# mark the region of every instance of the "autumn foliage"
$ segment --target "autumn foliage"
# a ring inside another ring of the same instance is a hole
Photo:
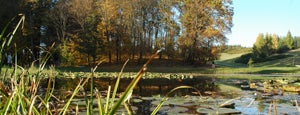
[[[110,63],[123,63],[128,59],[136,60],[135,62],[140,63],[151,54],[159,49],[163,49],[159,57],[161,59],[178,59],[190,64],[204,64],[216,59],[218,56],[217,46],[225,45],[226,41],[225,35],[231,32],[233,11],[232,0],[134,0],[13,0],[7,3],[11,8],[11,13],[21,12],[26,15],[27,19],[25,23],[25,28],[22,34],[17,36],[14,42],[21,45],[18,46],[19,55],[25,55],[20,52],[23,51],[32,58],[22,62],[31,62],[39,57],[39,47],[40,43],[45,43],[48,47],[55,42],[57,47],[49,63],[66,66],[87,65],[92,65],[101,60]],[[4,12],[0,12],[1,20],[9,20],[11,15]],[[13,48],[7,50],[12,52]]]

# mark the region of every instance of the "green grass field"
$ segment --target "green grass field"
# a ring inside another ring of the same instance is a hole
[[[188,65],[164,66],[158,66],[152,63],[151,62],[147,70],[148,73],[154,73],[177,74],[194,74],[198,75],[203,74],[264,74],[281,75],[285,75],[289,76],[292,75],[294,76],[300,74],[300,67],[297,66],[297,64],[300,64],[300,48],[286,53],[287,55],[291,55],[291,57],[287,57],[282,59],[280,59],[259,63],[255,63],[253,67],[249,67],[245,64],[236,63],[233,61],[245,53],[233,54],[221,53],[220,59],[216,61],[217,68],[213,69],[208,65],[206,66],[196,67]],[[104,72],[112,73],[116,73],[120,72],[122,65],[107,66],[103,66],[100,64],[98,68],[95,72],[99,73]],[[61,72],[90,72],[91,69],[88,67],[58,67],[54,70]],[[130,73],[138,72],[142,65],[137,66],[131,66],[124,67],[124,73],[132,72]],[[12,72],[12,69],[3,68],[2,73],[7,70]],[[30,70],[33,71],[35,70]],[[234,75],[229,75],[232,76]]]
[[[300,65],[300,49],[294,49],[296,50],[292,50],[286,53],[280,54],[281,55],[286,55],[290,56],[286,58],[272,60],[264,62],[259,63],[255,63],[254,66],[255,67],[296,67],[299,63]],[[237,63],[233,62],[242,55],[246,53],[231,54],[223,53],[221,53],[220,59],[216,61],[218,65],[228,67],[246,67],[249,65]]]

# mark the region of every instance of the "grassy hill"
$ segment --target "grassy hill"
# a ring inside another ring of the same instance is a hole
[[[216,62],[216,63],[218,66],[233,67],[246,67],[249,65],[239,63],[235,63],[235,60],[241,56],[242,55],[246,53],[233,54],[223,53],[222,52],[220,57]]]
[[[279,55],[281,56],[285,56],[284,58],[278,59],[275,58],[268,61],[263,62],[259,63],[255,63],[254,66],[255,67],[294,67],[300,65],[300,49],[296,49],[282,54],[276,54],[272,56],[275,57]],[[247,64],[235,63],[235,60],[241,56],[242,55],[249,52],[239,52],[241,53],[233,54],[225,53],[221,53],[220,59],[216,61],[216,64],[220,66],[229,67],[248,67],[248,65]]]
[[[292,50],[288,52],[287,52],[279,55],[286,55],[287,57],[285,58],[273,60],[268,61],[260,63],[255,64],[255,66],[262,67],[260,66],[273,67],[294,67],[300,64],[300,49],[294,49],[296,50]]]

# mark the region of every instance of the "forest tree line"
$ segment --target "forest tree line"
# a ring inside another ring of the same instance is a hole
[[[261,33],[257,36],[256,41],[253,46],[252,48],[252,52],[241,56],[241,58],[237,59],[236,62],[245,64],[261,62],[266,61],[272,56],[274,57],[271,58],[285,58],[285,55],[281,55],[273,56],[275,54],[279,54],[284,53],[291,50],[295,49],[300,48],[300,37],[294,36],[291,35],[293,34],[289,31],[288,31],[286,36],[279,36],[276,34],[271,34],[267,33],[265,34]]]
[[[13,52],[17,51],[20,65],[24,64],[28,64],[40,57],[41,47],[45,44],[48,49],[54,43],[55,49],[51,51],[52,56],[50,62],[56,64],[64,66],[92,65],[101,60],[111,63],[122,63],[128,59],[136,60],[137,63],[141,63],[141,61],[158,50],[162,48],[159,59],[177,59],[189,64],[204,64],[216,59],[218,56],[217,46],[226,45],[226,34],[231,33],[233,11],[232,0],[0,0],[0,16],[1,20],[0,29],[2,30],[5,24],[15,16],[19,14],[25,15],[25,21],[24,28],[19,30],[13,41],[13,45],[5,49],[4,53]],[[5,36],[11,32],[6,31]]]

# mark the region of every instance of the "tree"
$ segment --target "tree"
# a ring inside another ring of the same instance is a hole
[[[17,50],[17,54],[19,58],[18,64],[23,65],[28,65],[37,60],[41,57],[41,48],[39,48],[41,44],[46,44],[46,47],[50,46],[53,43],[50,43],[51,39],[48,35],[47,17],[49,10],[52,6],[52,0],[41,0],[37,1],[33,0],[18,0],[16,6],[17,12],[21,14],[24,14],[26,18],[25,20],[24,27],[21,32],[22,34],[18,35],[13,43],[17,46],[15,50]]]
[[[55,31],[57,39],[59,39],[56,41],[62,44],[62,46],[65,46],[67,44],[69,36],[68,38],[67,34],[68,34],[67,28],[71,25],[69,25],[70,18],[71,18],[69,13],[68,10],[69,7],[68,2],[67,0],[59,0],[55,5],[53,9],[50,12],[48,17],[49,19],[49,26],[52,25]]]
[[[4,14],[10,10],[4,8],[13,8],[10,13],[22,13],[26,15],[26,21],[25,26],[18,38],[23,39],[16,39],[15,43],[22,44],[18,51],[28,49],[26,52],[32,51],[32,57],[32,61],[38,59],[39,55],[39,44],[44,43],[49,46],[55,41],[58,50],[55,54],[56,60],[60,61],[64,60],[63,64],[70,65],[75,64],[80,65],[87,64],[91,65],[100,59],[108,60],[109,63],[119,63],[124,59],[130,57],[140,63],[156,50],[163,49],[160,58],[173,59],[182,59],[191,64],[195,62],[200,63],[205,63],[217,58],[217,51],[214,47],[225,43],[226,39],[225,34],[229,33],[232,26],[232,21],[233,9],[231,0],[209,0],[199,1],[185,0],[187,1],[177,0],[170,1],[162,0],[73,0],[13,0],[5,2],[9,7],[2,6],[0,13],[1,19],[4,17],[14,16],[14,14]],[[7,18],[3,21],[11,19]]]
[[[114,1],[104,0],[105,1],[100,1],[98,5],[99,6],[98,13],[101,15],[100,20],[100,21],[97,26],[97,30],[99,34],[100,34],[102,39],[104,39],[104,48],[108,56],[109,63],[112,63],[112,53],[114,48],[113,41],[113,40],[115,36],[116,30],[115,25],[116,27],[116,19],[118,11],[117,5]]]
[[[292,48],[293,50],[293,42],[294,44],[293,38],[290,31],[289,30],[286,36],[284,42],[285,40],[285,46],[286,44],[287,48],[291,50]]]
[[[187,54],[183,54],[183,58],[185,58],[186,62],[191,63],[195,62],[197,52],[204,50],[208,50],[212,47],[217,44],[224,44],[226,40],[225,34],[231,31],[232,23],[233,8],[231,7],[232,1],[230,0],[223,1],[219,0],[207,1],[191,1],[179,1],[177,7],[178,5],[178,12],[179,10],[181,15],[180,20],[182,27],[182,36],[178,38],[178,42],[181,49],[183,53],[189,53]],[[206,55],[200,54],[199,56],[204,56],[201,59],[212,55]],[[208,53],[208,51],[203,51],[203,53]],[[202,61],[204,60],[197,60]],[[212,59],[214,58],[209,58]]]
[[[260,33],[256,39],[256,41],[254,45],[258,50],[260,53],[261,51],[261,50],[265,44],[264,35],[265,34]]]
[[[293,39],[294,43],[294,48],[300,48],[300,37],[298,36],[294,37],[294,41]]]
[[[254,62],[252,58],[250,58],[247,64],[248,64],[248,67],[251,68],[253,67]]]
[[[54,8],[50,10],[50,12],[48,16],[48,26],[49,28],[53,28],[53,31],[52,32],[56,34],[52,35],[54,39],[53,41],[57,43],[58,49],[56,57],[54,57],[56,60],[57,64],[68,66],[71,66],[73,61],[74,61],[74,56],[72,51],[70,47],[71,42],[69,38],[71,37],[70,34],[72,32],[68,31],[70,26],[70,19],[71,17],[69,12],[68,11],[69,7],[68,2],[67,0],[59,0],[59,1],[55,3]]]
[[[254,43],[253,50],[253,60],[256,61],[262,58],[265,58],[266,56],[265,52],[267,52],[263,50],[266,48],[264,48],[266,44],[266,41],[264,37],[265,37],[264,34],[260,33],[256,39],[256,42]]]
[[[266,33],[264,40],[265,38],[265,45],[263,47],[263,51],[266,56],[267,57],[273,54],[274,50],[273,49],[274,43],[273,45],[272,36],[271,35],[267,33],[267,35]]]
[[[74,26],[74,33],[77,37],[78,35],[77,39],[72,40],[78,44],[77,48],[77,52],[78,51],[82,54],[77,57],[80,58],[84,61],[86,60],[86,63],[90,65],[93,63],[96,63],[97,57],[97,53],[100,40],[98,40],[95,34],[96,34],[96,30],[97,26],[96,27],[97,21],[97,17],[96,12],[94,12],[96,9],[96,5],[94,0],[71,0],[69,3],[69,13],[71,16]]]
[[[275,34],[273,34],[272,37],[272,48],[274,53],[278,53],[277,52],[279,48],[279,37]]]

